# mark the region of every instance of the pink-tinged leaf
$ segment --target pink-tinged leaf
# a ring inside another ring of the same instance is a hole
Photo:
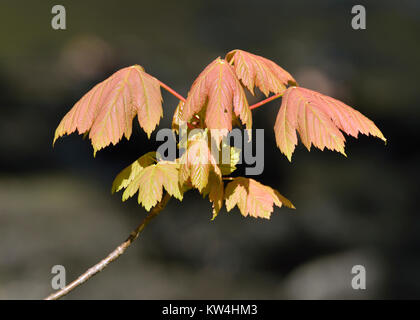
[[[345,139],[340,130],[352,136],[357,138],[359,133],[375,136],[385,141],[387,140],[373,122],[359,112],[342,102],[318,92],[300,87],[289,87],[283,95],[281,106],[274,127],[277,145],[283,154],[291,161],[291,157],[297,143],[297,137],[296,130],[298,131],[302,142],[309,151],[312,145],[322,150],[325,148],[337,151],[345,155],[344,149]]]
[[[272,61],[263,57],[241,50],[237,49],[230,52],[226,56],[226,60],[233,64],[237,76],[254,96],[254,86],[258,87],[267,97],[270,92],[276,94],[282,93],[286,90],[286,86],[290,83],[296,85],[295,79],[285,70]]]
[[[205,123],[207,128],[221,130],[220,136],[215,139],[219,142],[224,135],[232,129],[233,111],[249,129],[252,127],[252,116],[244,91],[231,66],[223,59],[218,58],[209,65],[203,71],[194,82],[190,90],[185,104],[179,114],[179,118],[184,121],[188,121],[196,114],[197,114],[205,108]]]
[[[228,212],[237,205],[241,213],[245,217],[249,215],[256,218],[259,217],[269,219],[273,210],[274,204],[280,207],[284,205],[290,208],[295,208],[291,202],[275,190],[258,182],[253,179],[243,177],[239,177],[227,184],[225,191],[225,199],[226,207]]]
[[[162,100],[159,81],[147,73],[139,64],[121,69],[102,82],[98,84],[80,99],[61,121],[55,133],[54,142],[61,136],[72,133],[77,130],[79,134],[88,133],[95,152],[111,144],[117,144],[124,134],[128,140],[132,132],[132,121],[137,114],[140,125],[150,138],[150,134],[158,124],[163,115],[162,106]]]

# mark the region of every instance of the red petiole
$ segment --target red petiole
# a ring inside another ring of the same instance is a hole
[[[282,93],[278,93],[278,94],[271,96],[257,103],[250,106],[250,110],[252,110],[262,106],[282,96],[284,94]],[[185,98],[170,87],[161,81],[157,79],[157,80],[161,86],[163,88],[180,100],[185,103],[186,101],[186,99]],[[188,123],[188,124],[190,128],[194,127],[192,125]]]

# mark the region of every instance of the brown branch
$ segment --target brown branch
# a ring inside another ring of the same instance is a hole
[[[82,284],[98,273],[102,271],[107,265],[115,260],[124,253],[127,248],[131,245],[133,241],[137,239],[139,235],[148,223],[162,211],[170,199],[171,197],[167,192],[162,199],[150,212],[139,225],[138,225],[136,229],[132,231],[128,238],[104,259],[89,269],[75,280],[68,285],[45,298],[45,300],[55,300],[60,298],[64,296],[80,285]]]

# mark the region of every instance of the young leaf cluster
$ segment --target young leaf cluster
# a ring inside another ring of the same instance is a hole
[[[147,153],[123,170],[113,181],[112,192],[124,191],[122,197],[123,201],[137,194],[138,201],[148,212],[160,201],[164,192],[181,201],[186,190],[195,189],[212,202],[213,219],[225,204],[228,212],[236,206],[244,216],[270,218],[274,205],[294,208],[293,204],[276,190],[253,179],[245,177],[231,177],[239,160],[240,150],[229,146],[230,163],[219,164],[218,156],[211,151],[212,142],[219,148],[225,147],[223,138],[235,127],[244,125],[248,129],[252,129],[252,110],[272,100],[283,97],[274,126],[275,139],[280,150],[290,162],[298,140],[298,133],[301,141],[309,151],[313,146],[322,150],[326,148],[344,154],[345,138],[343,133],[357,138],[359,133],[374,136],[386,141],[385,137],[372,121],[354,109],[340,101],[309,89],[302,88],[288,72],[269,59],[238,49],[228,53],[225,58],[218,57],[201,72],[191,86],[186,99],[148,73],[139,65],[123,68],[95,86],[79,100],[63,118],[55,132],[54,142],[61,136],[75,132],[89,136],[95,153],[110,144],[116,145],[124,135],[128,140],[132,132],[132,123],[135,117],[149,138],[159,123],[163,115],[161,87],[181,99],[173,115],[172,129],[177,133],[182,122],[187,124],[187,139],[179,144],[185,151],[180,157],[171,161],[164,161],[154,152]],[[253,106],[249,105],[246,95],[246,89],[254,96],[257,87],[267,98]],[[203,129],[195,134],[188,134],[196,129]]]

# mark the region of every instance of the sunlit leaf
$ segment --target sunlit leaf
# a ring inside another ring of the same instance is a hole
[[[118,192],[122,189],[127,187],[129,183],[133,181],[136,176],[146,167],[156,162],[156,152],[149,152],[142,156],[130,165],[120,172],[114,180],[112,186],[112,193]]]
[[[272,61],[263,57],[241,50],[237,49],[230,52],[226,55],[226,60],[233,63],[236,75],[254,96],[254,86],[258,87],[267,97],[270,92],[277,94],[286,91],[286,85],[291,84],[296,85],[296,82],[292,76],[285,70]]]
[[[229,175],[234,172],[237,168],[236,166],[240,160],[241,152],[241,150],[235,147],[226,147],[229,148],[229,163],[225,163],[221,161],[219,165],[222,175]],[[222,149],[219,155],[219,159],[222,159]]]
[[[311,90],[299,87],[290,87],[286,91],[282,99],[282,103],[274,127],[277,144],[283,154],[291,161],[291,157],[297,143],[297,137],[296,130],[298,131],[302,142],[309,151],[312,145],[322,150],[325,148],[337,151],[345,155],[344,149],[345,139],[340,130],[352,136],[357,138],[359,133],[374,136],[386,141],[384,136],[374,123],[359,112],[342,102],[330,97]]]
[[[242,177],[238,177],[227,184],[225,191],[225,199],[226,207],[228,212],[237,205],[241,213],[245,217],[249,215],[256,218],[259,217],[269,219],[273,210],[274,204],[280,207],[283,205],[294,209],[293,205],[290,201],[273,189],[260,183],[253,179]]]
[[[210,172],[212,171],[217,175],[221,177],[221,173],[216,161],[210,149],[206,130],[204,134],[197,134],[192,138],[188,142],[186,151],[180,159],[180,183],[182,184],[187,181],[190,181],[193,187],[197,188],[201,192],[207,185]]]
[[[150,134],[158,124],[163,115],[162,106],[162,100],[159,82],[153,77],[145,72],[141,66],[135,65],[121,69],[102,82],[98,84],[82,97],[65,116],[60,123],[55,132],[54,142],[61,136],[72,133],[76,131],[80,134],[88,132],[95,152],[109,145],[118,143],[124,134],[127,139],[131,137],[133,119],[137,114],[139,123],[150,139]]]
[[[202,193],[204,197],[208,195],[209,199],[212,203],[212,214],[213,212],[212,221],[216,217],[220,210],[223,205],[224,197],[224,184],[222,178],[214,172],[210,172],[209,176],[208,183]]]
[[[124,201],[131,197],[138,192],[138,203],[144,206],[147,211],[148,211],[162,199],[163,187],[168,193],[168,194],[182,201],[183,191],[180,186],[178,176],[179,178],[179,164],[168,161],[162,161],[155,164],[151,165],[144,168],[137,174],[131,182],[129,182],[123,194],[122,199]]]
[[[172,123],[172,129],[176,131],[174,132],[178,132],[179,130],[179,125],[181,121],[180,116],[182,114],[182,110],[184,106],[184,102],[182,101],[180,101],[177,106],[174,113]]]
[[[189,121],[194,115],[199,113],[205,107],[205,124],[208,129],[217,129],[221,130],[217,137],[215,133],[213,137],[219,142],[232,128],[233,113],[237,115],[247,128],[252,128],[252,116],[244,91],[231,66],[223,59],[218,58],[208,65],[193,83],[189,93],[185,104],[180,113],[179,118],[184,121]]]

